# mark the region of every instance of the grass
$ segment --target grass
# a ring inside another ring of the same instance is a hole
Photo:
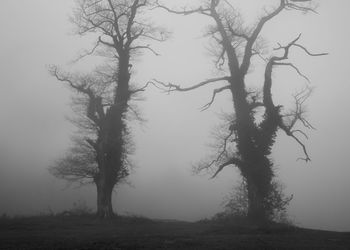
[[[102,221],[95,218],[92,214],[76,215],[51,214],[29,217],[20,217],[10,218],[6,216],[0,217],[0,249],[350,249],[350,233],[344,233],[304,229],[276,224],[265,227],[255,227],[250,224],[238,223],[234,221],[217,221],[209,220],[193,223],[177,221],[165,221],[153,220],[138,216],[123,216],[114,218],[109,221]]]

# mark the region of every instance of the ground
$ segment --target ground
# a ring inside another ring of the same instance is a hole
[[[134,217],[117,218],[110,221],[100,221],[91,216],[41,216],[22,218],[0,218],[0,249],[118,249],[122,250],[127,249],[214,249],[220,250],[225,249],[350,249],[350,233],[335,232],[314,230],[291,227],[272,227],[264,229],[252,226],[238,226],[231,223],[221,223],[209,221],[192,223],[176,221],[160,221]]]

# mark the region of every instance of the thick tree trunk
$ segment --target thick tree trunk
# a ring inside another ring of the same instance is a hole
[[[255,124],[251,113],[251,109],[247,100],[247,94],[243,77],[237,76],[231,80],[233,103],[236,116],[237,139],[237,146],[238,152],[244,164],[240,168],[243,177],[245,177],[247,182],[248,196],[248,219],[256,224],[262,224],[269,220],[270,208],[267,201],[271,188],[271,184],[273,175],[272,164],[268,158],[270,146],[273,144],[273,140],[276,129],[267,124],[267,128],[260,128]],[[234,73],[234,69],[230,70]]]
[[[113,217],[114,215],[112,204],[112,199],[113,185],[108,183],[106,180],[101,178],[101,179],[96,182],[97,190],[97,214],[98,218],[104,219],[108,219]]]
[[[243,173],[246,178],[247,183],[248,197],[248,219],[259,225],[263,224],[271,219],[270,216],[272,211],[268,199],[271,191],[272,185],[273,172],[270,161],[265,157],[261,157],[260,160],[257,160],[254,165],[249,168]]]
[[[100,131],[99,138],[99,150],[97,156],[97,160],[99,167],[99,173],[95,180],[97,187],[97,214],[99,218],[109,218],[113,217],[112,198],[112,194],[115,183],[117,183],[122,176],[121,172],[124,164],[123,160],[125,147],[124,135],[126,127],[124,121],[124,117],[126,112],[129,99],[129,84],[130,76],[128,68],[129,66],[129,55],[128,53],[120,55],[117,84],[115,91],[115,95],[114,104],[107,110],[105,119],[104,120],[104,125]]]
[[[267,213],[264,200],[264,196],[261,191],[260,193],[259,187],[257,187],[253,181],[248,181],[247,179],[248,197],[248,211],[247,216],[249,220],[257,224],[261,224],[267,221],[268,219]]]
[[[232,80],[232,93],[234,105],[234,109],[236,114],[237,134],[237,146],[238,152],[241,157],[244,164],[240,168],[242,176],[246,179],[247,183],[248,197],[248,211],[247,216],[250,221],[256,224],[260,224],[267,220],[267,212],[264,203],[266,192],[265,192],[269,177],[267,173],[263,174],[261,172],[266,170],[264,164],[261,160],[265,157],[261,157],[255,141],[254,134],[256,127],[250,114],[249,106],[246,97],[247,94],[244,88],[244,79],[237,77]]]

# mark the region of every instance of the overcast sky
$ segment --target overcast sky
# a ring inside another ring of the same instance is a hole
[[[47,72],[47,65],[56,64],[68,69],[79,67],[70,63],[83,50],[92,46],[89,40],[73,35],[73,27],[68,18],[74,5],[74,0],[16,0],[1,0],[0,8],[0,213],[17,214],[37,214],[48,209],[59,211],[72,207],[73,202],[79,201],[86,202],[90,207],[95,207],[95,186],[76,188],[54,178],[48,173],[47,168],[53,161],[63,155],[69,144],[74,128],[64,117],[71,115],[70,102],[70,91],[50,76]],[[301,43],[314,52],[330,52],[326,57],[308,57],[298,51],[290,58],[309,77],[316,90],[308,102],[309,120],[318,130],[308,132],[310,139],[306,142],[312,162],[295,161],[303,153],[296,143],[280,133],[273,153],[278,175],[286,186],[286,194],[294,194],[289,211],[292,218],[297,225],[309,227],[336,230],[350,230],[350,169],[348,164],[350,119],[347,112],[350,105],[348,77],[350,52],[348,43],[350,36],[348,11],[350,7],[350,2],[346,0],[329,1],[319,0],[318,14],[303,15],[299,13],[285,12],[265,27],[263,35],[270,46],[278,42],[287,43],[302,33]],[[210,131],[219,121],[217,114],[231,109],[230,96],[224,93],[208,111],[200,112],[199,108],[209,100],[211,92],[209,88],[189,93],[174,93],[168,96],[156,89],[149,89],[145,94],[146,100],[138,104],[148,122],[141,126],[133,124],[136,149],[134,159],[137,165],[130,177],[131,186],[125,185],[120,187],[114,196],[114,207],[117,212],[143,215],[155,218],[165,218],[193,220],[211,216],[220,210],[224,197],[240,178],[237,169],[225,169],[215,180],[210,180],[208,175],[195,176],[191,172],[191,165],[209,153]],[[208,41],[201,37],[208,23],[206,18],[200,16],[180,17],[157,11],[153,19],[174,32],[170,40],[162,44],[155,44],[155,49],[162,55],[157,57],[146,53],[133,64],[135,70],[132,81],[141,85],[149,79],[154,78],[187,86],[216,75],[208,49]],[[289,69],[279,69],[274,75],[274,98],[286,105],[293,100],[287,98],[305,81]],[[254,18],[262,13],[261,5],[271,6],[279,1],[236,0],[232,3],[243,12],[247,22],[254,22]],[[261,65],[255,65],[256,73],[252,72],[247,79],[248,83],[260,84],[262,80]]]

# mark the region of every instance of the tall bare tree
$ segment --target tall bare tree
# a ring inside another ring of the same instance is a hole
[[[88,145],[95,155],[96,166],[91,173],[94,181],[97,186],[97,215],[102,218],[108,218],[113,216],[112,201],[112,191],[116,184],[128,175],[126,146],[128,138],[128,131],[126,121],[127,111],[131,109],[129,102],[132,97],[145,89],[147,85],[137,88],[130,85],[132,63],[131,59],[142,50],[147,50],[158,55],[146,41],[148,40],[163,41],[166,33],[163,29],[155,27],[148,21],[145,15],[151,4],[150,0],[77,0],[77,6],[72,19],[79,35],[93,34],[96,38],[96,43],[92,50],[85,53],[81,57],[93,54],[97,51],[103,51],[103,55],[108,56],[109,73],[98,76],[93,74],[89,76],[78,76],[61,72],[55,66],[51,70],[52,74],[59,80],[66,83],[73,89],[85,96],[85,116],[95,129],[95,136],[82,142]],[[66,166],[62,164],[66,169],[70,167],[89,164],[82,164],[80,154],[73,153],[71,161],[65,161]]]
[[[310,56],[320,56],[325,54],[314,54],[298,43],[300,35],[286,45],[279,45],[275,50],[283,53],[272,55],[267,59],[262,56],[259,38],[264,26],[285,10],[292,10],[306,12],[314,11],[312,0],[278,0],[279,4],[271,11],[266,11],[265,15],[259,19],[254,27],[245,27],[235,7],[227,0],[206,0],[201,6],[193,8],[185,8],[178,10],[170,8],[157,0],[158,7],[166,10],[171,13],[184,15],[197,14],[204,15],[211,19],[213,23],[208,30],[207,35],[216,43],[215,47],[217,52],[216,64],[226,75],[204,81],[189,87],[182,87],[178,85],[155,80],[169,91],[191,91],[212,84],[221,84],[213,92],[210,100],[202,109],[206,109],[210,107],[219,93],[228,91],[232,94],[233,115],[229,117],[228,123],[225,129],[221,131],[221,143],[217,146],[218,151],[214,158],[199,165],[199,169],[216,168],[214,177],[227,166],[237,166],[247,183],[248,197],[248,218],[259,223],[268,220],[270,205],[268,201],[269,193],[272,192],[273,164],[270,159],[271,149],[274,143],[278,129],[282,130],[302,147],[305,161],[309,162],[310,158],[304,145],[298,136],[307,136],[301,129],[294,129],[298,122],[309,128],[313,127],[304,118],[304,103],[310,93],[308,88],[295,95],[296,109],[290,113],[284,113],[281,105],[276,105],[273,100],[271,90],[273,82],[272,73],[277,67],[284,66],[292,67],[300,76],[306,78],[295,65],[288,60],[290,52],[294,49],[300,49]],[[245,79],[249,71],[251,71],[252,59],[256,55],[264,59],[266,65],[262,88],[255,90],[249,90]]]

